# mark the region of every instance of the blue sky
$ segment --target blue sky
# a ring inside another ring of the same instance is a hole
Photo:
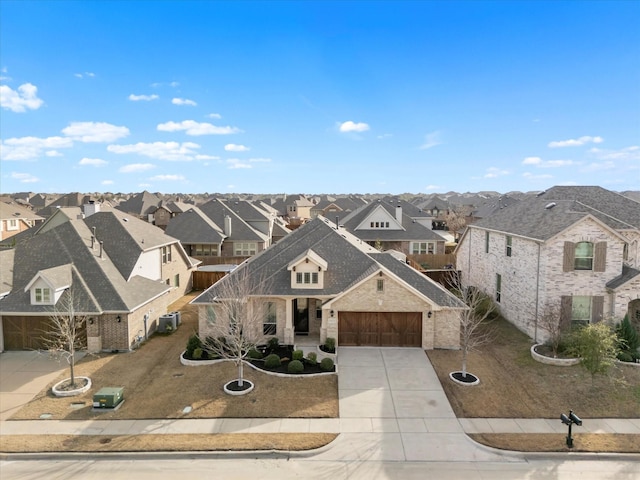
[[[0,192],[135,192],[142,191],[208,193],[417,193],[494,190],[499,192],[541,190],[557,184],[598,185],[614,190],[640,189],[640,13],[640,1],[371,2],[365,1],[316,2],[32,1],[0,1],[1,135]]]

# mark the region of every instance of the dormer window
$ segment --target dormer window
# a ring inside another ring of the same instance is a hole
[[[308,250],[291,262],[287,267],[291,272],[291,288],[314,289],[323,288],[324,273],[327,269],[328,265],[326,261],[312,250]]]
[[[50,304],[51,302],[51,290],[48,288],[35,288],[34,297],[35,303],[42,304]]]

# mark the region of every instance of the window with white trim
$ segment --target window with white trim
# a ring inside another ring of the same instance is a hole
[[[256,254],[257,250],[257,243],[253,242],[235,242],[234,245],[234,252],[235,256],[251,256]]]
[[[8,225],[7,226],[7,230],[16,230],[19,228],[17,219],[11,219],[7,220]]]
[[[571,320],[572,324],[577,325],[582,325],[587,324],[591,321],[592,315],[592,297],[588,296],[573,296],[571,306]]]
[[[265,310],[265,317],[263,323],[263,335],[276,335],[277,327],[277,311],[275,302],[267,302]]]
[[[500,303],[501,299],[501,276],[500,274],[496,274],[496,302],[499,303]]]
[[[170,263],[172,259],[171,256],[172,254],[170,245],[161,248],[162,258],[162,263],[165,264]]]
[[[384,279],[377,279],[376,287],[376,291],[379,293],[385,292],[384,291]]]
[[[435,243],[431,242],[411,242],[411,254],[435,254]]]
[[[575,270],[593,270],[594,248],[593,243],[589,242],[578,242],[575,246],[574,266]]]
[[[512,236],[508,235],[506,237],[506,255],[507,257],[511,257],[512,255]]]
[[[44,304],[50,304],[51,302],[51,290],[48,288],[35,288],[35,303]]]

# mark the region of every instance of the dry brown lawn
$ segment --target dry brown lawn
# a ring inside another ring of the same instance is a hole
[[[245,377],[255,383],[255,390],[248,395],[233,397],[224,393],[223,384],[236,378],[236,369],[231,362],[193,367],[181,365],[179,358],[189,337],[197,328],[197,314],[194,308],[186,303],[196,295],[192,294],[172,306],[172,310],[182,310],[182,324],[172,335],[154,335],[136,351],[130,353],[104,354],[86,357],[76,365],[76,375],[91,377],[93,386],[86,394],[68,398],[55,398],[50,391],[51,385],[15,414],[12,419],[38,419],[43,414],[51,414],[53,419],[77,420],[98,419],[228,418],[241,417],[321,418],[338,416],[337,375],[308,378],[286,378],[271,376],[245,366]],[[92,395],[103,387],[124,387],[125,402],[117,411],[92,412]],[[182,413],[186,406],[192,406],[192,411],[186,415]],[[84,403],[83,408],[72,408],[72,404]],[[67,371],[57,381],[69,376]]]
[[[529,350],[531,344],[528,337],[502,319],[493,323],[497,331],[494,341],[482,347],[479,352],[471,353],[468,363],[468,371],[479,377],[481,384],[471,387],[457,385],[449,379],[448,374],[461,368],[461,355],[459,351],[447,351],[439,350],[427,352],[455,412],[458,417],[513,418],[559,418],[560,413],[573,409],[580,418],[640,418],[640,367],[615,365],[607,376],[596,376],[592,384],[591,375],[580,366],[560,367],[542,364],[532,359]]]
[[[470,434],[469,436],[476,441],[499,449],[529,452],[589,452],[612,453],[640,453],[640,435],[630,435],[618,434],[614,435],[604,434],[585,434],[579,433],[573,435],[573,448],[566,447],[566,435],[562,434]]]

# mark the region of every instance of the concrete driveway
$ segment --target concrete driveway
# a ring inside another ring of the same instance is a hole
[[[8,351],[0,354],[0,421],[6,420],[21,407],[27,403],[38,393],[59,376],[68,366],[64,360],[60,363],[47,354],[34,351]]]
[[[343,455],[345,460],[354,457],[382,461],[496,461],[522,461],[517,458],[506,458],[478,445],[467,437],[453,411],[425,351],[417,348],[338,347],[339,380],[340,435],[327,455],[335,460],[336,455]]]

